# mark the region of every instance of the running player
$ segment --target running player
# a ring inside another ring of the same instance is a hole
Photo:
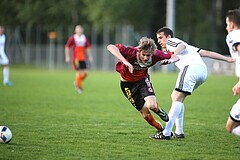
[[[6,39],[6,35],[4,33],[4,28],[1,24],[0,27],[0,65],[4,66],[3,67],[3,85],[6,86],[12,86],[13,84],[9,79],[10,74],[9,61],[8,57],[6,55],[5,51]]]
[[[129,46],[127,47],[121,44],[115,44],[117,45],[109,44],[106,48],[119,60],[116,66],[116,70],[120,75],[120,83],[122,92],[125,96],[136,109],[140,112],[142,116],[149,124],[157,129],[158,132],[163,130],[161,123],[156,120],[153,116],[150,111],[151,110],[159,116],[163,121],[167,122],[169,119],[167,113],[163,109],[159,108],[151,82],[149,77],[148,68],[152,66],[159,61],[170,58],[170,54],[161,51],[157,49],[156,45],[152,39],[146,37],[142,37],[139,42],[139,44],[137,47]]]
[[[72,47],[72,57],[73,69],[76,70],[76,75],[74,83],[75,88],[78,93],[82,93],[83,91],[82,82],[87,76],[88,69],[87,62],[87,57],[89,61],[91,64],[93,60],[92,58],[90,41],[89,40],[83,33],[83,28],[81,25],[77,25],[75,28],[75,34],[71,36],[70,37],[67,42],[65,46],[65,60],[68,64],[70,61],[70,53],[69,55],[70,49],[68,48]]]
[[[229,48],[230,53],[232,57],[236,59],[236,69],[235,67],[236,72],[236,76],[240,78],[240,13],[240,9],[235,9],[233,10],[229,10],[226,15],[226,29],[228,33],[227,37],[226,38],[226,42]],[[238,100],[233,106],[230,112],[226,125],[226,130],[231,133],[235,135],[240,136],[240,99],[238,99]],[[233,93],[234,95],[239,97],[240,95],[240,79],[239,80],[233,88],[232,87]]]
[[[184,103],[185,98],[193,92],[199,86],[206,81],[208,75],[207,68],[201,56],[209,57],[215,59],[221,60],[229,62],[235,62],[231,57],[227,57],[222,55],[215,52],[208,51],[189,45],[181,40],[177,38],[173,38],[173,34],[172,30],[166,27],[163,27],[156,32],[158,42],[164,50],[172,52],[173,54],[172,58],[168,60],[164,60],[164,63],[174,63],[178,67],[180,71],[177,78],[175,89],[171,95],[172,100],[172,104],[169,113],[169,120],[166,124],[164,131],[156,134],[152,136],[152,138],[159,139],[164,139],[169,140],[172,134],[172,129],[175,122],[176,129],[174,135],[177,138],[184,138],[183,124],[184,116]]]

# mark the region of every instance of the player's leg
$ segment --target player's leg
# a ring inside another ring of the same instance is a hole
[[[164,140],[170,140],[170,138],[172,135],[172,129],[176,120],[179,116],[183,108],[181,107],[183,107],[183,103],[178,101],[173,101],[169,112],[168,114],[169,118],[169,120],[166,124],[164,129],[163,132],[159,133],[156,134],[152,136],[152,138]],[[177,93],[177,91],[173,91],[173,94],[172,95],[174,95],[174,93]]]
[[[174,133],[174,137],[177,138],[182,138],[186,137],[184,135],[183,127],[184,113],[184,104],[182,103],[183,106],[181,111],[180,111],[179,115],[175,121],[175,126],[176,128]]]
[[[140,88],[141,96],[144,97],[145,103],[146,101],[146,106],[160,117],[163,121],[167,122],[169,119],[168,115],[163,109],[159,107],[157,102],[156,99],[153,87],[152,88],[152,83],[150,81],[148,77],[146,78],[145,79],[145,80],[141,82]]]
[[[188,66],[185,71],[181,73],[181,77],[178,80],[177,87],[176,85],[176,90],[178,90],[181,95],[180,95],[172,97],[173,99],[173,101],[177,101],[182,102],[181,107],[182,108],[180,113],[179,114],[179,115],[175,121],[176,130],[175,131],[175,137],[178,138],[184,138],[183,124],[184,116],[184,105],[183,103],[185,98],[189,95],[196,89],[206,81],[207,75],[207,71],[205,67],[200,65],[195,65],[191,66]],[[184,84],[182,86],[182,88],[180,84]],[[185,72],[185,76],[184,74]]]
[[[189,93],[189,92],[186,91],[190,88],[186,88],[189,86],[187,82],[188,77],[190,77],[189,74],[188,70],[189,68],[190,67],[186,66],[183,71],[179,72],[176,83],[176,87],[173,91],[171,95],[172,102],[170,110],[168,114],[169,116],[169,122],[167,122],[164,130],[163,133],[164,136],[171,136],[172,129],[177,118],[181,118],[179,120],[180,123],[178,124],[183,124],[184,106],[183,103],[184,100]],[[183,128],[178,128],[178,130],[183,130]],[[182,127],[184,126],[178,125],[178,127]]]
[[[86,62],[84,61],[78,61],[78,63],[76,63],[76,73],[75,80],[74,84],[76,89],[79,93],[82,93],[83,89],[83,83],[82,85],[83,80],[87,77],[87,69]]]
[[[234,104],[230,112],[230,116],[228,118],[226,125],[226,130],[231,133],[235,135],[236,135],[240,136],[240,98],[237,102],[237,103]]]
[[[164,131],[163,130],[163,128],[160,122],[157,121],[150,112],[148,108],[145,106],[140,110],[140,112],[141,114],[144,119],[152,126],[156,128],[158,132]]]
[[[121,85],[120,83],[121,89],[122,91],[125,96],[134,107],[140,112],[142,116],[151,126],[155,127],[158,131],[162,131],[163,129],[163,128],[160,122],[159,122],[153,117],[148,108],[144,99],[141,94],[136,90],[140,90],[140,87],[138,86],[142,86],[139,84],[144,82],[135,83],[123,82],[121,80]],[[143,93],[147,94],[145,91]],[[154,101],[154,99],[150,100],[153,101]]]
[[[190,93],[178,91],[176,89],[174,92],[173,90],[172,96],[171,94],[172,100],[171,113],[169,112],[170,115],[169,116],[171,120],[171,123],[175,122],[175,129],[174,136],[177,138],[184,138],[183,124],[184,120],[184,103],[183,103],[185,99]],[[167,129],[166,131],[166,135],[169,135],[170,129],[172,130],[173,127],[170,127],[168,131]]]
[[[163,133],[166,136],[170,136],[171,134],[172,129],[174,124],[176,120],[179,116],[181,112],[182,110],[183,112],[183,106],[184,108],[183,101],[184,100],[186,95],[184,93],[177,91],[174,90],[172,94],[172,103],[169,113],[168,112],[169,118],[169,122],[167,122],[164,130]]]
[[[5,53],[1,53],[0,58],[0,63],[3,67],[3,84],[6,86],[12,86],[12,83],[9,78],[10,76],[10,74],[9,61]]]
[[[78,67],[76,75],[76,79],[77,85],[79,88],[82,88],[82,82],[87,76],[87,65],[85,61],[79,61],[78,63]]]
[[[84,70],[77,70],[76,75],[76,80],[75,80],[78,87],[78,88],[82,89],[83,88],[82,85],[83,80],[86,78],[87,74],[88,73]]]
[[[3,67],[3,81],[4,85],[8,83],[9,81],[9,75],[10,73],[9,66],[5,65]]]
[[[80,66],[80,70],[78,70],[82,73],[79,74],[79,77],[81,80],[82,81],[87,77],[87,73],[88,69],[87,70],[87,65],[86,61],[81,61],[79,62]]]
[[[148,96],[144,98],[145,102],[146,102],[146,106],[160,117],[163,121],[167,122],[169,119],[168,115],[163,109],[159,107],[157,102],[156,99],[155,94],[154,96],[152,95],[153,96]]]
[[[180,72],[178,75],[178,77],[176,83],[176,89],[172,92],[171,96],[172,100],[172,104],[170,108],[170,110],[168,114],[169,118],[169,121],[166,123],[165,128],[163,132],[159,134],[157,134],[152,138],[160,139],[164,139],[169,140],[172,134],[172,129],[176,120],[180,115],[181,111],[183,111],[183,102],[186,96],[186,94],[181,90],[184,85],[184,79],[187,70],[183,71],[185,72]],[[183,119],[182,120],[183,122]]]
[[[232,130],[232,134],[239,136],[240,136],[240,126],[239,122],[237,127],[236,127]]]
[[[240,136],[240,123],[238,122],[233,121],[231,117],[229,115],[226,125],[226,129],[228,132],[233,134],[236,135]]]
[[[79,77],[80,77],[80,71],[78,70],[77,69],[75,77],[74,86],[77,92],[81,94],[83,92],[82,87],[82,83]]]

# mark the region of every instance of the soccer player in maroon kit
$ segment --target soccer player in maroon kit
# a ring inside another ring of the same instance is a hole
[[[70,61],[70,49],[72,46],[72,57],[73,69],[76,70],[76,77],[74,83],[75,88],[78,93],[83,93],[82,82],[87,76],[88,71],[87,60],[88,59],[91,64],[93,61],[91,51],[91,45],[89,40],[85,35],[83,32],[84,29],[83,28],[81,25],[77,25],[75,28],[75,34],[69,37],[69,38],[65,46],[65,60],[68,64]]]
[[[109,44],[107,47],[108,51],[110,51],[115,57],[119,59],[118,63],[116,65],[116,71],[120,73],[120,77],[121,83],[120,81],[122,91],[125,96],[136,109],[140,112],[142,116],[149,124],[157,129],[158,132],[163,130],[161,123],[156,120],[151,113],[150,110],[157,114],[163,121],[167,122],[169,119],[168,114],[161,108],[158,105],[154,91],[151,83],[149,77],[148,68],[152,66],[158,62],[165,59],[168,59],[172,56],[168,53],[165,53],[157,49],[156,45],[152,39],[146,37],[142,37],[139,42],[139,45],[136,47],[131,46],[127,47],[121,44],[115,44],[117,45]]]

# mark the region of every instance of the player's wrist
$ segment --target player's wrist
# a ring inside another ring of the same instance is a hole
[[[171,59],[168,60],[169,64],[173,64],[171,63],[175,62]]]

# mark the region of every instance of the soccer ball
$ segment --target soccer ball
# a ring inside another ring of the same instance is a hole
[[[4,126],[0,126],[0,143],[9,143],[11,141],[12,137],[12,133],[10,129],[8,127]]]

